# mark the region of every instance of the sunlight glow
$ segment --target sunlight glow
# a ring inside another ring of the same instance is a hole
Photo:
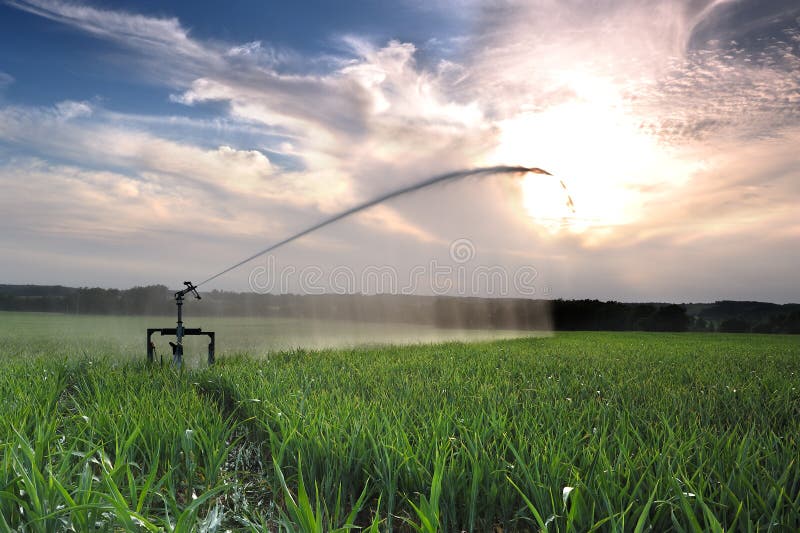
[[[497,160],[539,166],[553,173],[557,179],[545,179],[541,176],[526,176],[522,184],[524,205],[533,221],[552,232],[566,230],[577,233],[587,232],[606,233],[615,226],[635,221],[643,215],[643,206],[647,195],[685,183],[693,169],[684,162],[674,157],[669,148],[658,143],[657,139],[641,129],[639,120],[628,111],[621,93],[610,81],[574,73],[565,73],[562,80],[571,96],[569,100],[540,111],[527,111],[500,123],[500,142],[494,154]],[[566,195],[557,180],[563,179],[575,204],[575,214],[566,206]]]

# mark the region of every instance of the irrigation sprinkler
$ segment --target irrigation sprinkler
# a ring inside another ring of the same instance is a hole
[[[200,329],[184,328],[182,320],[182,308],[184,297],[190,293],[197,299],[201,299],[198,293],[197,288],[247,263],[252,260],[324,227],[389,200],[443,183],[471,177],[477,177],[495,174],[520,174],[531,173],[552,176],[549,172],[540,168],[519,166],[495,166],[491,167],[482,167],[451,172],[431,177],[422,181],[385,193],[333,215],[295,234],[283,239],[205,279],[196,285],[188,281],[184,282],[186,288],[175,293],[178,317],[176,328],[147,328],[147,350],[148,362],[154,362],[155,346],[150,338],[153,333],[160,332],[162,336],[175,334],[176,343],[170,342],[173,354],[173,364],[180,367],[182,363],[183,350],[182,339],[185,335],[207,335],[210,339],[208,347],[208,365],[214,364],[215,332],[204,332]],[[575,212],[571,197],[567,194],[567,206]],[[566,186],[562,180],[561,185],[566,192]]]
[[[205,335],[209,337],[207,363],[211,366],[215,361],[215,332],[204,331],[200,328],[184,328],[182,318],[182,310],[184,299],[187,294],[193,295],[197,301],[201,299],[196,286],[189,281],[184,281],[186,288],[174,293],[175,302],[177,307],[177,324],[175,328],[147,328],[147,357],[148,363],[153,363],[155,358],[155,345],[152,340],[153,333],[159,332],[162,336],[171,335],[175,335],[176,342],[169,342],[172,349],[173,365],[177,367],[181,367],[183,363],[183,337],[189,335]]]

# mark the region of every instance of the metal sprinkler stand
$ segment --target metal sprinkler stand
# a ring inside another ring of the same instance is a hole
[[[182,341],[184,336],[191,335],[206,335],[209,337],[208,352],[208,365],[214,364],[215,360],[215,332],[205,332],[200,328],[184,328],[182,318],[182,309],[184,298],[187,294],[191,293],[197,300],[201,299],[196,287],[189,281],[185,281],[186,288],[174,294],[175,300],[177,307],[177,328],[147,328],[147,357],[148,363],[153,363],[155,356],[155,346],[151,339],[152,334],[158,332],[163,336],[168,335],[175,335],[176,339],[176,343],[170,342],[172,348],[173,358],[173,365],[181,368],[183,360],[183,348]]]

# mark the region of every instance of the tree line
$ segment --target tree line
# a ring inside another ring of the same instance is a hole
[[[513,298],[495,299],[463,297],[377,294],[319,295],[264,294],[212,291],[204,294],[202,302],[188,304],[187,312],[194,316],[251,316],[354,320],[365,322],[391,322],[434,325],[447,328],[561,330],[753,332],[758,333],[800,333],[800,305],[724,301],[708,304],[629,303],[593,300],[536,300]],[[0,310],[50,312],[76,314],[173,315],[175,311],[173,293],[166,286],[158,285],[127,289],[75,288],[58,286],[0,285]]]

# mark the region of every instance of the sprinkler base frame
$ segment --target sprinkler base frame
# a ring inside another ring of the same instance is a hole
[[[183,336],[192,335],[205,335],[209,337],[207,361],[208,365],[213,365],[215,362],[215,332],[204,331],[200,328],[183,328]],[[177,328],[147,328],[147,359],[148,363],[154,363],[155,353],[154,345],[151,338],[153,334],[158,332],[162,336],[174,336],[177,332]],[[178,344],[179,350],[174,356],[173,363],[177,366],[182,366],[182,344]]]
[[[208,354],[208,365],[213,365],[215,361],[215,332],[204,332],[199,328],[185,328],[183,325],[182,314],[182,310],[184,299],[187,294],[192,294],[197,300],[201,299],[196,286],[189,281],[184,281],[186,288],[175,293],[174,296],[177,309],[177,328],[147,328],[147,355],[148,363],[153,363],[155,354],[155,346],[151,339],[152,333],[159,332],[162,336],[169,335],[175,335],[176,343],[170,342],[172,348],[173,360],[173,365],[179,368],[183,366],[183,337],[187,335],[205,335],[209,336]]]

